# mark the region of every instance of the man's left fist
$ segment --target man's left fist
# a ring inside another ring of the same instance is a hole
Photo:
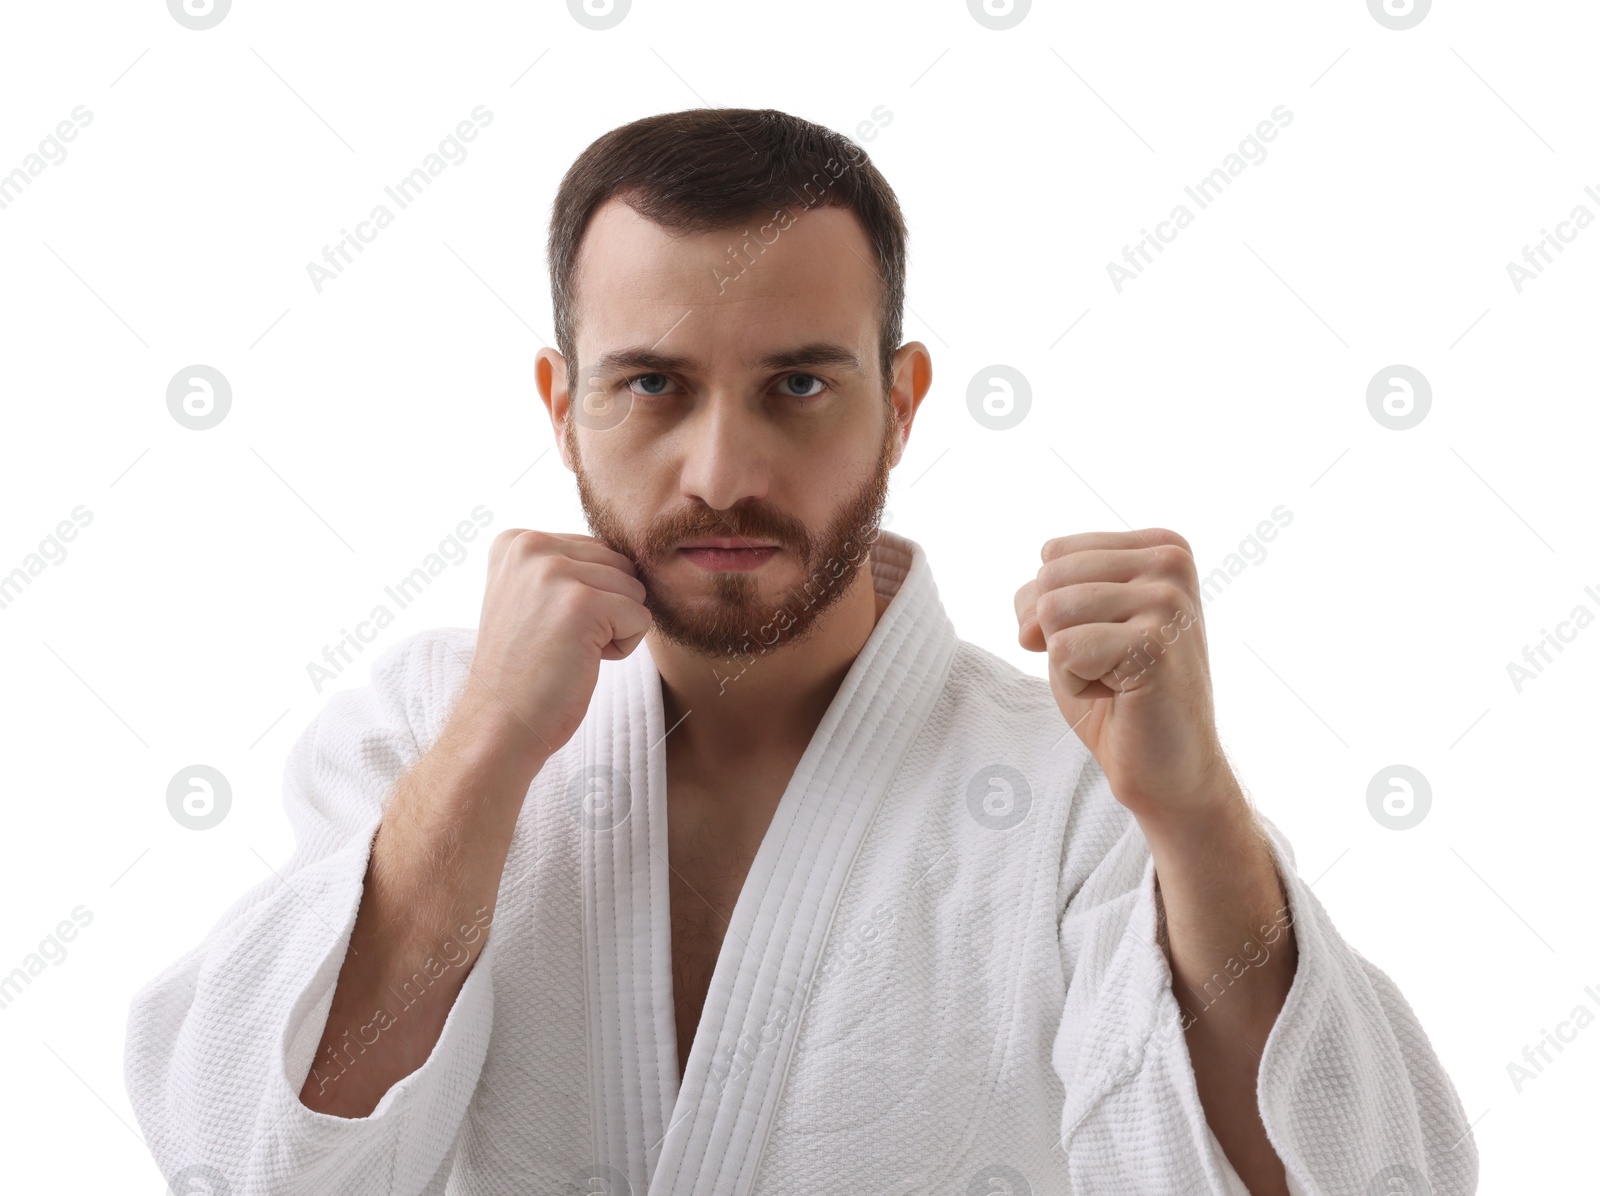
[[[1139,531],[1083,533],[1047,540],[1037,575],[1018,590],[1015,600],[1021,646],[1048,653],[1048,681],[1066,721],[1100,763],[1115,797],[1141,819],[1176,820],[1209,813],[1237,797],[1239,790],[1217,738],[1196,568],[1187,540],[1170,530],[1156,528]]]

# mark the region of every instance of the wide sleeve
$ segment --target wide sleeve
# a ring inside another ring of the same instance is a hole
[[[1137,820],[1114,798],[1099,764],[1087,756],[1072,794],[1058,899],[1060,943],[1067,986],[1063,1015],[1053,1044],[1052,1063],[1065,1088],[1060,1140],[1078,1196],[1155,1193],[1249,1196],[1205,1119],[1158,925],[1154,862]],[[1353,1196],[1397,1192],[1468,1196],[1477,1190],[1478,1157],[1461,1102],[1415,1014],[1392,980],[1348,945],[1295,867],[1292,849],[1276,826],[1261,814],[1285,892],[1298,958],[1293,984],[1263,1049],[1257,1084],[1258,1111],[1295,1196]],[[1270,926],[1237,965],[1217,975],[1218,993],[1283,942]]]
[[[131,1104],[157,1166],[176,1191],[187,1191],[191,1182],[236,1196],[422,1196],[444,1192],[458,1133],[486,1055],[491,1022],[495,940],[492,930],[449,1013],[440,1038],[422,1067],[392,1085],[368,1117],[347,1119],[312,1111],[298,1100],[324,1029],[360,902],[373,839],[397,780],[419,757],[440,711],[449,653],[461,650],[449,634],[422,633],[392,647],[374,661],[368,686],[334,693],[292,747],[285,769],[283,799],[297,841],[289,860],[235,901],[198,944],[139,990],[130,1002],[123,1069]]]

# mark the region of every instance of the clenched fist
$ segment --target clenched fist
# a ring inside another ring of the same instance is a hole
[[[487,581],[471,671],[452,717],[488,729],[525,749],[531,757],[547,757],[571,738],[585,715],[598,678],[600,661],[623,659],[635,649],[653,622],[644,602],[646,592],[631,560],[590,536],[508,528],[497,535],[490,549]]]
[[[1236,783],[1217,736],[1196,566],[1186,539],[1166,528],[1128,532],[1082,533],[1052,539],[1041,548],[1041,568],[1015,594],[1020,643],[1024,648],[1048,653],[1050,686],[1065,719],[1102,766],[1116,799],[1142,819],[1185,818],[1227,801]]]

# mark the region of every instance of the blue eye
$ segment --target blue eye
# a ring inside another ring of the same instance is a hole
[[[795,379],[804,379],[816,383],[825,389],[826,385],[821,379],[813,375],[801,373],[787,375],[785,379],[786,383]],[[820,391],[801,395],[786,394],[786,397],[797,398],[811,398],[820,397]]]
[[[626,380],[625,384],[635,396],[647,398],[664,397],[673,393],[670,389],[651,389],[657,387],[665,388],[674,384],[666,374],[655,372],[635,376]],[[818,399],[828,388],[826,383],[816,376],[805,373],[792,373],[784,377],[778,385],[785,387],[796,379],[815,384],[818,389],[810,390],[803,394],[797,394],[788,389],[782,390],[782,397],[793,399]]]
[[[662,383],[671,383],[665,374],[658,373],[651,373],[637,376],[628,380],[630,389],[637,383],[649,380],[658,380]],[[657,397],[664,392],[649,390],[644,391],[634,391],[635,394],[641,394],[647,397]]]

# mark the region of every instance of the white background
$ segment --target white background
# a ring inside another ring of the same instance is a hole
[[[958,633],[1042,676],[1043,659],[1018,649],[1011,596],[1059,533],[1167,526],[1186,536],[1209,574],[1282,503],[1293,519],[1205,608],[1220,729],[1241,778],[1350,942],[1393,977],[1421,1017],[1477,1128],[1485,1193],[1565,1191],[1593,1182],[1600,1028],[1587,1027],[1519,1094],[1506,1066],[1581,1005],[1600,1014],[1593,894],[1597,629],[1584,629],[1519,693],[1506,666],[1581,605],[1600,615],[1600,557],[1592,534],[1597,228],[1584,229],[1520,294],[1505,267],[1600,187],[1592,112],[1597,23],[1591,4],[1443,3],[1409,31],[1386,29],[1363,4],[1039,5],[1014,30],[992,31],[951,0],[785,5],[638,2],[615,29],[586,29],[560,4],[238,4],[215,29],[186,30],[158,3],[8,4],[0,34],[0,174],[18,167],[81,104],[93,119],[0,213],[4,434],[0,441],[0,574],[20,565],[80,503],[93,520],[0,614],[7,732],[0,975],[19,965],[79,905],[93,920],[0,1015],[0,1108],[18,1189],[162,1192],[122,1088],[122,1038],[128,998],[290,854],[279,791],[284,753],[334,688],[361,684],[376,653],[427,626],[476,624],[489,536],[505,526],[586,531],[532,382],[533,353],[552,335],[544,240],[558,178],[594,137],[645,114],[700,106],[777,107],[853,136],[880,104],[893,116],[862,144],[897,191],[912,233],[906,336],[930,345],[936,378],[891,486],[889,527],[924,544]],[[317,693],[305,669],[481,503],[493,524],[336,682]],[[455,163],[319,295],[305,269],[480,104],[494,119]],[[1281,104],[1293,119],[1243,173],[1119,294],[1106,269]],[[168,780],[196,762],[222,770],[234,794],[228,818],[203,834],[179,826],[165,805]],[[1030,414],[1010,432],[981,428],[966,408],[967,383],[993,363],[1021,370],[1033,389]],[[233,386],[228,417],[199,433],[168,414],[167,382],[195,362],[218,368]],[[1433,406],[1409,431],[1383,427],[1367,409],[1368,381],[1397,362],[1427,376]],[[1368,782],[1398,762],[1426,776],[1433,804],[1420,826],[1396,832],[1369,813]]]

